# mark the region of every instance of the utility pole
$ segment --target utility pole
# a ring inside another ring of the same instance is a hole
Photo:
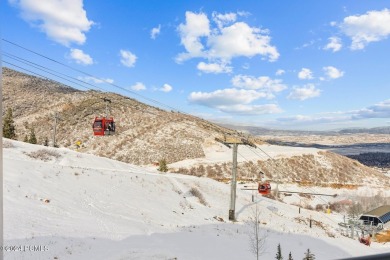
[[[56,147],[56,132],[57,120],[60,120],[60,117],[59,117],[57,112],[56,111],[54,116],[55,122],[54,127],[53,142],[53,147]]]
[[[256,148],[256,145],[246,139],[239,137],[225,136],[222,138],[215,138],[215,140],[223,144],[229,148],[231,148],[231,144],[233,147],[233,156],[232,171],[231,192],[230,200],[229,215],[229,220],[234,221],[235,221],[235,211],[236,195],[237,173],[237,159],[238,145],[248,145]]]
[[[104,97],[105,98],[102,98],[106,105],[105,112],[106,116],[105,114],[105,117],[108,118],[108,103],[112,104],[111,103],[111,100]]]

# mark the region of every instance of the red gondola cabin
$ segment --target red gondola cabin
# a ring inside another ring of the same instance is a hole
[[[263,195],[265,195],[270,194],[271,190],[271,186],[270,183],[266,182],[267,183],[259,183],[258,186],[258,192]]]
[[[95,117],[95,119],[93,125],[93,131],[95,136],[98,136],[111,135],[115,133],[115,123],[113,117]]]

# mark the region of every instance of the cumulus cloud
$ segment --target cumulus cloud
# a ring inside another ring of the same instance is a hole
[[[195,13],[187,11],[186,14],[186,22],[179,25],[178,30],[181,39],[181,43],[184,47],[186,52],[178,54],[175,61],[180,62],[193,58],[204,58],[213,63],[224,64],[230,63],[231,59],[238,57],[251,57],[259,55],[270,61],[276,61],[279,56],[277,49],[270,44],[271,39],[268,30],[263,30],[255,27],[251,27],[247,24],[243,22],[237,22],[237,13],[231,13],[223,14],[213,13],[212,17],[217,26],[212,27],[207,15],[203,13]]]
[[[219,106],[218,109],[223,112],[236,114],[247,115],[257,115],[270,114],[274,114],[283,112],[283,111],[278,105],[274,104],[265,104],[263,105],[241,105],[223,106]]]
[[[146,86],[141,82],[137,82],[129,88],[133,89],[131,90],[137,91],[146,90]]]
[[[287,86],[283,84],[282,85],[282,80],[276,79],[271,79],[270,77],[264,76],[256,77],[245,75],[237,75],[233,77],[231,81],[233,86],[240,88],[252,89],[257,90],[265,90],[271,92],[279,92],[287,88]]]
[[[212,34],[208,39],[208,43],[210,47],[208,54],[209,58],[214,58],[228,60],[238,56],[252,57],[258,55],[268,58],[269,61],[277,61],[279,54],[276,48],[269,43],[271,39],[268,35],[266,30],[262,30],[258,28],[252,27],[243,22],[237,22],[230,26],[222,28],[218,34]]]
[[[206,15],[207,14],[201,13],[197,14],[192,12],[187,11],[185,15],[186,17],[186,24],[180,24],[178,28],[179,33],[181,38],[181,43],[185,48],[188,53],[179,54],[176,60],[180,62],[193,57],[200,57],[204,56],[203,51],[204,47],[201,41],[201,37],[205,37],[210,35],[210,24],[209,20]]]
[[[336,52],[340,50],[341,50],[342,46],[341,39],[337,37],[331,37],[327,40],[329,40],[328,44],[323,48],[326,50],[333,50],[331,51]]]
[[[301,79],[313,79],[312,72],[311,70],[306,68],[302,68],[300,72],[298,74],[298,78]]]
[[[233,105],[248,104],[257,99],[266,97],[265,93],[258,92],[254,90],[237,89],[233,88],[218,90],[211,92],[192,92],[189,97],[190,102],[210,107],[229,106]]]
[[[172,91],[173,89],[173,87],[168,84],[164,84],[159,90],[163,92],[167,92],[165,93]]]
[[[298,124],[306,125],[332,123],[338,123],[348,121],[351,119],[347,116],[332,116],[312,115],[296,115],[294,116],[278,118],[277,121],[282,123],[289,124],[293,124],[300,125]]]
[[[342,77],[344,74],[344,72],[332,66],[326,66],[328,67],[323,67],[323,69],[327,77],[331,79],[336,79]]]
[[[83,81],[90,82],[97,84],[107,83],[111,84],[114,83],[114,80],[109,78],[97,78],[89,76],[84,76],[86,77],[78,77],[78,79]]]
[[[284,74],[285,74],[285,70],[282,69],[278,69],[275,74],[275,75],[280,76]]]
[[[288,87],[282,83],[282,80],[276,79],[272,79],[266,76],[257,77],[246,75],[236,75],[231,80],[233,88],[220,89],[210,92],[191,92],[188,99],[191,103],[217,109],[220,111],[230,113],[251,115],[262,114],[279,113],[283,111],[276,104],[254,104],[252,103],[260,99],[271,99],[275,97],[275,93],[280,92]]]
[[[312,84],[307,84],[306,86],[299,88],[301,87],[294,87],[292,91],[288,96],[288,99],[297,99],[302,101],[308,99],[320,96],[321,90],[314,88],[316,87]]]
[[[227,25],[232,23],[236,21],[237,17],[237,14],[235,13],[227,13],[223,14],[215,12],[213,12],[212,15],[212,17],[214,21],[220,29]]]
[[[189,97],[189,101],[192,103],[201,105],[217,109],[220,111],[228,113],[251,115],[267,114],[278,113],[283,112],[281,108],[274,104],[255,105],[251,105],[252,102],[261,98],[267,97],[267,93],[259,92],[255,90],[240,89],[231,88],[227,89],[217,90],[213,92],[192,92]]]
[[[70,56],[74,61],[75,59],[76,63],[84,65],[90,65],[94,63],[93,60],[90,55],[84,53],[82,50],[78,49],[71,49],[70,52]]]
[[[125,50],[120,50],[120,54],[121,60],[120,60],[123,65],[127,67],[134,67],[135,65],[136,59],[137,61],[137,56],[130,52],[131,51]]]
[[[343,21],[340,25],[342,32],[346,35],[351,38],[352,42],[350,48],[353,50],[357,50],[364,49],[369,43],[374,42],[380,41],[386,39],[390,34],[390,10],[384,9],[380,11],[369,11],[365,14],[361,15],[356,15],[345,17]]]
[[[83,0],[69,0],[65,1],[61,0],[13,0],[9,2],[20,9],[22,18],[33,26],[38,28],[47,35],[47,37],[54,41],[66,46],[70,46],[70,44],[75,43],[80,45],[85,43],[86,39],[85,33],[89,31],[94,22],[88,19],[86,12],[83,7]]]
[[[209,63],[201,62],[197,64],[197,69],[205,73],[212,73],[216,74],[223,73],[228,73],[232,72],[232,67],[224,63]]]
[[[385,119],[390,117],[390,98],[377,104],[363,108],[358,110],[338,112],[334,113],[330,113],[314,115],[298,115],[287,117],[278,118],[277,121],[279,122],[291,124],[306,124],[304,125],[313,124],[336,123],[344,122],[342,123],[349,122],[377,118],[383,118]]]
[[[160,33],[161,29],[161,25],[159,23],[159,25],[151,30],[151,39],[156,39],[156,38]]]
[[[349,112],[352,114],[351,118],[357,120],[357,119],[378,118],[390,118],[390,99],[388,99],[377,104],[358,110]]]

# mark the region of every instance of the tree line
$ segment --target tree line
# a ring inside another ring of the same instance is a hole
[[[367,153],[363,153],[356,155],[347,155],[348,158],[354,159],[367,166],[372,166],[390,168],[390,153],[382,152],[369,152]]]
[[[15,140],[17,140],[16,129],[15,123],[13,119],[13,115],[12,110],[11,108],[8,108],[5,116],[3,120],[3,137]],[[29,134],[25,134],[24,140],[22,141],[33,144],[37,144],[37,138],[35,134],[35,129],[32,127],[28,127],[28,125],[26,125],[26,129],[29,129]],[[48,138],[45,138],[44,143],[45,146],[48,146],[49,141]]]

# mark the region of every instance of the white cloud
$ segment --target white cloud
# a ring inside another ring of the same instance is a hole
[[[90,82],[97,84],[107,83],[111,84],[114,83],[114,80],[109,78],[98,78],[88,76],[84,77],[79,77],[77,78],[83,81]]]
[[[160,33],[161,29],[161,25],[159,23],[158,27],[153,28],[151,31],[151,37],[152,39],[156,39],[156,38]]]
[[[124,66],[129,67],[134,67],[135,65],[136,59],[137,61],[137,56],[130,52],[131,51],[125,50],[120,50],[121,62]]]
[[[189,97],[190,102],[210,107],[229,106],[244,104],[248,104],[257,99],[266,97],[266,94],[253,90],[237,89],[231,88],[229,89],[217,90],[213,92],[192,92]]]
[[[241,88],[251,89],[258,90],[263,89],[261,90],[266,90],[270,92],[279,92],[287,88],[287,86],[283,84],[282,85],[282,80],[276,79],[272,79],[266,76],[255,77],[246,75],[237,75],[233,77],[231,81],[233,86]]]
[[[292,124],[306,124],[304,125],[313,124],[318,124],[342,122],[350,122],[359,120],[363,120],[379,118],[390,118],[390,99],[368,107],[357,110],[351,111],[337,112],[325,113],[314,115],[297,115],[288,117],[278,118],[277,121]]]
[[[323,69],[327,77],[331,79],[336,79],[342,77],[344,74],[344,72],[332,66],[326,66],[328,67],[323,67]]]
[[[328,44],[323,48],[326,50],[333,50],[331,51],[336,52],[340,50],[341,50],[342,46],[341,39],[337,37],[330,37],[329,40]]]
[[[351,118],[355,120],[361,119],[374,118],[390,118],[390,99],[388,99],[377,104],[355,111],[351,111],[350,113],[352,114]]]
[[[70,56],[74,61],[75,59],[76,63],[86,65],[90,65],[94,63],[93,60],[90,55],[84,53],[82,50],[78,49],[71,49],[70,52]]]
[[[302,68],[300,72],[298,74],[298,78],[301,79],[313,79],[312,72],[311,70],[306,68]]]
[[[217,24],[218,28],[221,28],[226,25],[235,22],[237,18],[237,14],[235,13],[228,13],[222,14],[215,12],[213,12],[212,15],[212,17],[215,23]]]
[[[279,113],[283,111],[275,104],[255,105],[250,105],[250,103],[258,99],[267,97],[268,94],[254,90],[239,89],[231,88],[227,89],[217,90],[213,92],[192,92],[189,97],[189,101],[192,103],[218,109],[220,111],[228,113],[251,115],[268,114]]]
[[[283,111],[278,105],[274,104],[267,104],[263,105],[245,105],[219,106],[218,109],[223,112],[236,114],[247,115],[257,115],[270,114],[274,114],[283,112]]]
[[[312,84],[307,84],[307,85],[301,88],[297,87],[294,87],[291,93],[289,94],[288,99],[297,99],[302,101],[308,99],[320,96],[321,90],[314,88],[316,87]]]
[[[340,26],[341,29],[344,34],[351,38],[352,42],[350,48],[353,50],[357,50],[364,49],[369,43],[383,40],[387,38],[390,34],[390,10],[386,9],[381,10],[383,11],[370,11],[365,14],[361,15],[349,16],[344,19]]]
[[[180,24],[178,28],[179,33],[181,38],[181,43],[186,49],[187,53],[183,53],[178,56],[176,60],[180,62],[193,57],[203,57],[203,51],[204,47],[201,42],[200,37],[209,36],[210,32],[210,26],[209,21],[206,15],[202,13],[197,14],[192,12],[186,11],[186,24]]]
[[[284,74],[285,74],[285,70],[282,69],[278,69],[275,74],[275,75],[280,76]]]
[[[172,91],[173,87],[168,84],[164,84],[159,90],[163,92],[168,92]]]
[[[197,64],[197,69],[205,73],[212,73],[216,74],[223,73],[228,73],[232,72],[232,67],[228,66],[224,63],[209,63],[201,62]]]
[[[237,17],[233,13],[221,14],[214,13],[213,17],[218,26],[215,28],[210,28],[210,22],[206,14],[202,13],[198,14],[190,12],[186,12],[186,22],[179,25],[178,29],[181,39],[181,43],[187,52],[179,54],[176,58],[176,62],[182,62],[188,59],[195,58],[205,58],[214,61],[220,61],[217,63],[229,63],[232,58],[241,56],[248,57],[252,57],[258,55],[262,56],[270,61],[276,61],[279,56],[277,49],[270,44],[271,39],[268,34],[268,30],[262,30],[255,27],[251,27],[247,24],[243,22],[235,22]]]
[[[80,45],[85,43],[86,39],[85,33],[88,32],[93,24],[93,21],[88,20],[86,12],[83,7],[83,0],[69,0],[65,1],[61,0],[14,0],[9,3],[16,5],[21,11],[21,16],[25,21],[29,22],[32,26],[37,27],[47,35],[50,39],[63,45],[68,46],[73,43],[80,44]]]
[[[146,86],[141,82],[137,82],[129,88],[132,88],[130,89],[137,91],[146,90]]]
[[[219,34],[212,34],[208,39],[208,44],[210,48],[208,52],[208,57],[213,58],[227,60],[240,56],[251,57],[258,55],[268,57],[268,61],[277,61],[279,54],[276,48],[270,44],[271,38],[266,34],[267,30],[260,30],[259,28],[251,27],[247,24],[243,22],[237,22],[232,25],[221,29]]]
[[[312,115],[306,116],[308,115],[297,115],[293,116],[280,118],[277,119],[277,121],[281,122],[297,124],[315,124],[332,123],[337,122],[348,121],[349,119],[348,117],[344,116],[330,116]]]

